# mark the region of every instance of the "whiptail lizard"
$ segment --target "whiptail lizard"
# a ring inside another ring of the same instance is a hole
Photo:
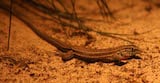
[[[76,58],[87,61],[88,62],[101,61],[105,62],[120,61],[126,59],[128,59],[132,57],[135,57],[135,55],[141,53],[141,51],[137,46],[133,45],[125,45],[113,48],[101,49],[89,49],[82,47],[78,47],[67,44],[61,41],[51,37],[44,33],[38,30],[34,25],[29,22],[30,21],[25,19],[27,19],[24,14],[21,14],[20,11],[21,10],[14,10],[12,13],[18,18],[24,22],[26,24],[40,37],[49,43],[55,46],[58,50],[63,51],[61,52],[66,54],[61,54],[62,59],[65,61],[69,60],[73,58]],[[7,6],[3,6],[1,7],[8,11],[10,9],[6,8],[5,7]],[[3,5],[2,3],[1,5]],[[21,15],[19,15],[20,13]]]
[[[19,17],[18,18],[20,19],[26,24],[40,37],[44,40],[53,45],[63,53],[61,54],[60,55],[64,61],[65,61],[69,60],[73,58],[77,58],[88,62],[92,62],[99,61],[106,62],[119,61],[127,59],[134,57],[136,56],[134,55],[141,53],[141,51],[137,46],[133,45],[124,45],[117,47],[113,48],[101,49],[91,49],[82,47],[78,47],[67,44],[61,41],[51,37],[44,33],[36,29],[36,28],[33,24],[29,23],[26,19]]]

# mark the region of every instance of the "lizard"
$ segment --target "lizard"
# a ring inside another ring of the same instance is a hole
[[[116,61],[120,62],[121,60],[125,60],[136,56],[136,54],[140,54],[142,51],[135,45],[124,45],[113,48],[101,49],[91,49],[83,47],[77,46],[73,46],[67,43],[64,43],[64,42],[52,37],[48,36],[46,33],[42,32],[36,28],[33,24],[29,23],[26,19],[19,17],[17,17],[30,27],[30,29],[38,35],[38,36],[52,45],[53,45],[58,48],[57,49],[61,51],[60,56],[61,56],[63,61],[67,61],[72,59],[73,58],[77,58],[83,60],[87,62],[93,62],[97,61],[108,62],[112,62]]]
[[[67,61],[73,58],[76,58],[89,62],[87,61],[92,62],[99,61],[106,62],[119,61],[124,60],[134,57],[136,57],[134,56],[142,52],[137,46],[133,45],[124,45],[113,48],[101,49],[92,49],[81,47],[72,46],[72,45],[65,43],[57,39],[53,38],[49,36],[45,33],[39,30],[32,24],[27,20],[26,21],[27,17],[21,13],[17,11],[13,11],[12,13],[18,18],[22,21],[27,25],[28,25],[29,28],[33,30],[32,31],[36,33],[39,37],[51,44],[55,46],[59,50],[63,53],[59,56],[61,56],[63,61]],[[6,7],[5,10],[8,10]],[[5,7],[4,5],[3,7]],[[20,14],[22,15],[19,15]]]

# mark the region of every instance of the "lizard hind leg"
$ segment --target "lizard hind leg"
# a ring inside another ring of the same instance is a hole
[[[72,59],[74,56],[73,51],[68,51],[67,53],[63,53],[61,56],[63,61],[67,61]]]

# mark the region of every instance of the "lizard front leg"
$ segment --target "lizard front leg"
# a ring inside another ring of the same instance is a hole
[[[67,61],[72,59],[74,56],[74,54],[72,50],[69,51],[65,53],[61,53],[60,55],[63,61]]]

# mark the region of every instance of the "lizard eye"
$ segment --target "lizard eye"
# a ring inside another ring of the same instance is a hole
[[[134,50],[135,52],[134,48],[131,48],[132,53]]]

